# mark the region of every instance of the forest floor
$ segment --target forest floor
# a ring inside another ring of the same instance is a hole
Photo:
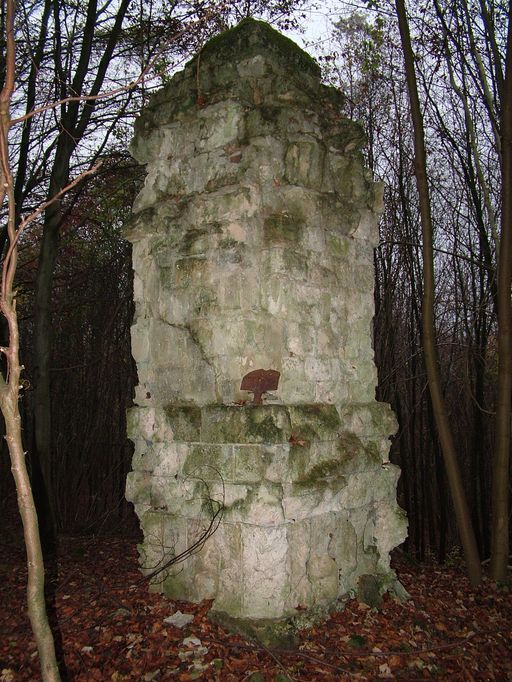
[[[298,647],[294,651],[270,650],[224,631],[207,619],[209,603],[194,604],[173,601],[149,591],[138,570],[136,544],[134,539],[61,537],[55,561],[47,569],[54,600],[53,618],[58,622],[58,648],[66,669],[63,679],[79,682],[135,680],[139,682],[174,680],[183,682],[191,680],[266,682],[274,681],[335,680],[512,680],[512,603],[510,587],[497,586],[486,577],[480,587],[472,590],[458,560],[449,565],[416,565],[399,551],[393,560],[400,580],[411,596],[404,604],[386,596],[379,611],[350,600],[345,609],[301,634]],[[0,682],[18,682],[40,679],[36,649],[28,623],[25,604],[26,567],[22,546],[0,545]],[[192,621],[181,628],[165,621],[177,611],[194,616]]]

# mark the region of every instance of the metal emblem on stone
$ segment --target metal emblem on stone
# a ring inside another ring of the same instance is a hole
[[[266,370],[262,369],[258,369],[250,372],[244,376],[241,383],[240,390],[248,391],[253,393],[253,404],[258,405],[262,404],[262,396],[264,392],[277,390],[280,376],[280,372],[276,370],[270,369]]]

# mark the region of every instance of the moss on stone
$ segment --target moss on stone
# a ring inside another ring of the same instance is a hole
[[[327,251],[331,254],[341,259],[345,259],[347,255],[350,248],[350,244],[347,238],[343,236],[337,235],[330,233],[327,238]]]
[[[253,482],[262,481],[268,468],[272,462],[272,454],[270,450],[266,449],[262,449],[261,445],[247,445],[243,446],[235,446],[235,478],[238,483],[245,482]]]
[[[245,244],[230,237],[226,237],[219,241],[219,257],[221,262],[230,263],[240,263],[244,261]]]
[[[370,443],[364,444],[356,434],[344,431],[339,434],[337,446],[340,466],[344,472],[348,474],[367,469],[372,466],[380,466],[382,461],[375,443]]]
[[[196,296],[194,297],[193,306],[194,314],[199,317],[205,317],[217,304],[217,297],[211,290],[203,289],[198,291]],[[190,332],[192,337],[199,347],[201,344],[191,328]]]
[[[340,468],[343,469],[340,461],[330,461],[320,462],[312,467],[304,474],[302,479],[298,479],[302,482],[309,482],[316,483],[322,480],[335,478],[338,483],[341,479],[340,472]]]
[[[346,476],[353,472],[347,469],[346,461],[338,455],[336,442],[332,442],[332,447],[327,447],[329,443],[314,442],[297,445],[292,445],[290,449],[290,468],[291,480],[303,489],[309,486],[313,489],[340,489],[346,486]]]
[[[163,407],[166,418],[173,431],[175,441],[192,442],[200,440],[201,412],[200,408],[195,406],[185,406],[167,405]]]
[[[299,252],[289,248],[285,248],[283,251],[283,262],[286,268],[286,272],[295,276],[298,278],[304,278],[307,272],[308,257],[303,252]]]
[[[271,415],[266,415],[263,419],[251,420],[249,424],[249,428],[247,433],[251,438],[254,437],[257,442],[270,443],[282,441],[282,431]]]
[[[187,580],[179,576],[169,576],[163,580],[162,589],[165,596],[171,599],[181,600],[186,598],[190,599],[190,588]]]
[[[214,58],[226,64],[231,64],[245,57],[262,53],[262,48],[265,54],[272,53],[277,56],[280,62],[294,69],[298,69],[308,72],[311,76],[320,79],[321,75],[321,69],[315,60],[290,39],[274,29],[267,23],[247,18],[234,27],[216,36],[206,43],[200,53],[200,59],[204,62]],[[195,64],[198,59],[197,55],[189,64]]]
[[[183,473],[187,475],[195,475],[206,480],[219,480],[219,476],[223,479],[230,480],[233,474],[233,463],[232,452],[229,446],[200,443],[192,446],[186,459],[183,466]]]
[[[188,286],[200,279],[208,269],[209,265],[208,262],[204,256],[189,256],[191,257],[182,258],[176,261],[176,282],[178,286]]]
[[[366,135],[362,126],[360,123],[347,118],[337,121],[336,130],[326,137],[326,143],[331,147],[344,152],[358,151],[365,146],[367,142]]]
[[[336,440],[341,424],[340,418],[335,405],[323,404],[307,404],[303,405],[290,406],[289,410],[292,432],[297,439],[314,441],[315,440]]]
[[[288,442],[291,435],[288,412],[286,407],[281,405],[264,405],[256,406],[252,405],[240,406],[214,405],[203,408],[202,421],[202,439],[209,442],[218,443],[238,443],[242,444],[261,443],[279,443]]]
[[[266,136],[275,135],[277,128],[277,119],[278,113],[275,114],[275,118],[269,119],[263,113],[263,107],[257,107],[247,113],[246,120],[245,136],[244,141],[248,144],[253,137]],[[273,110],[277,112],[280,110],[274,107],[264,107],[268,111]]]
[[[213,610],[209,612],[209,620],[220,625],[227,630],[241,635],[250,640],[257,640],[267,647],[280,649],[290,649],[295,648],[298,642],[297,635],[297,631],[291,619],[276,620],[268,619],[255,619],[253,620],[233,617],[225,612]]]
[[[358,578],[357,597],[359,601],[373,608],[379,608],[382,604],[382,597],[383,593],[387,588],[387,584],[389,581],[389,576],[370,574],[363,574]]]
[[[303,228],[303,221],[296,217],[288,213],[278,213],[267,217],[264,222],[264,226],[263,235],[265,242],[272,244],[278,242],[297,242],[301,239]]]
[[[197,255],[198,253],[202,253],[207,250],[208,245],[206,239],[208,232],[206,229],[192,228],[194,229],[188,229],[183,235],[179,249],[180,254],[188,256],[191,255]]]

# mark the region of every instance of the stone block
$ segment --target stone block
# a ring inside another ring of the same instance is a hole
[[[220,479],[224,481],[230,481],[234,480],[235,464],[233,453],[233,447],[229,444],[194,443],[190,445],[188,453],[183,464],[183,473],[187,475],[199,477],[203,480],[208,481],[217,481]]]
[[[223,517],[227,523],[238,522],[241,517],[239,511],[245,509],[245,501],[251,490],[250,484],[235,483],[231,483],[224,481],[219,477],[217,482],[212,481],[208,483],[208,493],[211,499],[222,505],[224,509]]]
[[[300,483],[314,482],[319,479],[325,479],[340,472],[341,466],[339,459],[336,440],[312,441],[294,432],[294,436],[290,445],[287,476],[283,480]]]
[[[316,331],[314,326],[306,321],[302,323],[294,322],[289,322],[285,328],[285,337],[286,335],[285,347],[291,357],[298,356],[305,356],[313,353],[314,349]]]
[[[357,228],[354,233],[354,238],[366,241],[374,247],[377,246],[379,238],[378,223],[379,215],[370,210],[362,212]]]
[[[144,440],[134,440],[134,452],[131,463],[132,470],[137,471],[145,471],[152,472],[154,469],[154,460],[151,445]]]
[[[220,549],[219,584],[218,592],[211,609],[231,614],[235,617],[243,616],[242,597],[244,588],[242,562],[242,529],[240,524],[229,524],[225,523],[219,528],[214,537]]]
[[[263,242],[267,247],[271,247],[277,244],[287,244],[293,246],[300,243],[303,230],[303,220],[298,216],[285,211],[266,216],[263,226]]]
[[[335,380],[339,374],[339,363],[330,358],[310,356],[305,359],[305,371],[306,379],[313,382],[325,382]]]
[[[143,363],[148,361],[150,352],[149,327],[148,322],[140,319],[137,324],[131,327],[131,343],[132,355],[135,361],[139,363]]]
[[[164,323],[175,326],[185,326],[188,322],[191,316],[192,305],[189,298],[188,293],[181,290],[172,292],[163,290],[158,299],[158,314]]]
[[[155,428],[155,412],[154,408],[149,408],[133,407],[128,409],[126,413],[127,419],[127,432],[129,437],[134,441],[141,438],[145,441],[149,441],[152,440]]]
[[[343,402],[349,393],[343,389],[345,388],[339,378],[337,381],[330,380],[328,381],[315,381],[315,402],[320,403],[325,403],[330,404]]]
[[[264,134],[257,137],[251,136],[250,143],[243,153],[243,168],[244,172],[243,181],[246,184],[250,184],[257,183],[263,186],[281,182],[285,172],[284,157],[284,147],[283,143],[272,135],[273,130],[269,127],[273,124],[267,124],[269,134]]]
[[[158,511],[154,511],[151,509],[145,512],[141,515],[142,527],[145,542],[151,545],[162,547],[163,537],[163,521],[162,514]]]
[[[343,429],[356,434],[362,437],[372,437],[378,434],[387,436],[396,433],[398,426],[395,416],[389,404],[373,401],[365,403],[354,403],[341,407],[340,418],[342,423]]]
[[[284,444],[274,444],[266,448],[270,462],[264,473],[263,480],[267,480],[276,483],[281,483],[284,481],[288,480],[290,447],[289,443]]]
[[[336,445],[336,456],[340,466],[340,470],[347,475],[371,469],[377,470],[381,462],[377,449],[373,443],[370,447],[365,444],[362,438],[352,431],[340,430],[338,439]]]
[[[188,444],[172,442],[154,442],[151,447],[150,456],[152,464],[152,471],[155,476],[170,478],[178,475],[181,471],[187,455],[189,448]]]
[[[341,491],[340,503],[343,509],[347,509],[364,508],[372,505],[377,501],[384,499],[389,496],[394,484],[396,489],[396,483],[390,475],[386,475],[382,469],[374,469],[355,473],[348,478],[348,483],[347,488]]]
[[[276,317],[286,319],[290,318],[290,310],[292,310],[291,319],[300,320],[298,309],[293,310],[293,302],[288,295],[290,285],[286,278],[282,276],[271,276],[266,280],[262,281],[260,294],[261,306],[263,310]]]
[[[126,493],[126,499],[136,505],[150,504],[151,478],[151,473],[146,471],[132,471],[127,474]]]
[[[408,525],[406,513],[395,503],[392,500],[387,502],[384,501],[376,507],[375,534],[375,538],[381,564],[383,569],[389,568],[389,554],[391,550],[401,544],[407,537],[407,531]]]
[[[175,280],[178,287],[188,288],[193,284],[207,284],[210,270],[209,262],[203,254],[196,256],[191,256],[182,258],[176,261],[175,268]]]
[[[314,403],[315,388],[314,383],[306,379],[304,368],[304,360],[299,357],[284,357],[282,360],[282,366],[279,390],[279,394],[282,401],[287,404],[302,403]]]
[[[166,422],[172,430],[176,441],[191,442],[196,442],[200,440],[201,418],[201,408],[191,405],[177,405],[169,404],[164,406],[162,411],[165,418]]]
[[[229,519],[238,521],[242,523],[269,529],[284,523],[283,509],[281,504],[282,490],[281,485],[264,481],[249,487],[247,495],[241,503],[237,503],[236,509],[230,509]]]
[[[172,250],[172,261],[168,265],[174,264],[178,256],[196,258],[205,257],[208,251],[215,246],[214,241],[217,230],[212,230],[207,227],[198,227],[192,224],[186,228],[180,237],[179,245]],[[161,263],[161,267],[165,267],[166,263]]]
[[[272,462],[273,456],[272,450],[268,447],[263,447],[260,445],[234,445],[233,450],[235,463],[234,472],[234,478],[237,482],[254,483],[262,481],[265,477],[266,473]]]
[[[289,407],[290,422],[293,434],[297,440],[317,441],[334,440],[337,438],[341,423],[337,409],[334,405],[322,404],[304,404],[302,405],[294,405]]]
[[[342,508],[338,501],[339,493],[336,489],[337,485],[330,486],[327,482],[316,483],[316,484],[301,485],[295,484],[284,484],[282,504],[286,521],[294,522],[303,521],[309,518],[334,511],[338,511]]]
[[[325,149],[316,141],[309,139],[303,139],[292,142],[287,149],[285,160],[287,181],[292,185],[303,186],[317,190],[324,189],[324,175]]]
[[[264,277],[269,277],[275,274],[285,276],[289,279],[303,280],[307,278],[308,270],[308,255],[301,249],[276,245],[262,251],[262,269]]]
[[[270,136],[274,137],[278,132],[279,128],[278,119],[280,109],[276,107],[262,105],[251,109],[246,116],[246,134],[249,139],[261,136]]]
[[[279,618],[283,613],[286,591],[288,584],[286,569],[286,529],[284,525],[272,528],[261,528],[251,525],[242,525],[241,530],[243,583],[242,604],[242,615],[254,618]]]
[[[201,128],[199,142],[195,144],[200,150],[222,148],[230,143],[238,140],[244,136],[244,118],[240,104],[228,101],[219,103],[198,111],[198,116],[201,123]]]
[[[338,570],[338,596],[344,596],[354,584],[351,577],[357,567],[358,557],[358,537],[353,525],[344,512],[333,515],[334,525],[332,536],[329,541],[329,554],[336,557]],[[320,530],[315,526],[315,531]],[[312,522],[315,525],[316,519]]]
[[[167,557],[178,556],[187,550],[189,546],[187,534],[187,527],[188,521],[187,517],[179,514],[167,512],[161,512],[162,522],[162,546]],[[178,563],[171,571],[174,572],[180,572],[182,568]]]
[[[252,78],[265,76],[268,72],[269,68],[268,61],[261,55],[256,55],[247,59],[244,59],[237,63],[237,71],[241,78]]]
[[[290,611],[306,604],[312,604],[312,585],[307,573],[308,560],[310,555],[312,543],[311,528],[311,523],[310,519],[306,519],[300,522],[291,522],[286,525],[286,539],[288,546],[288,551],[286,559],[289,580],[290,592],[286,601],[286,608]]]

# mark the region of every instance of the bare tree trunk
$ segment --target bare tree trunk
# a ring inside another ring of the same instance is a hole
[[[460,535],[471,583],[477,586],[481,580],[481,566],[464,489],[462,483],[455,447],[442,391],[435,335],[434,304],[434,281],[433,236],[429,192],[426,170],[426,158],[423,122],[419,100],[411,41],[404,0],[396,0],[396,8],[401,36],[414,132],[415,154],[415,171],[419,197],[423,243],[423,265],[424,281],[422,311],[422,330],[425,362],[433,410],[441,445]]]
[[[60,678],[55,652],[54,642],[46,611],[44,588],[44,567],[39,533],[38,520],[26,465],[21,432],[21,419],[19,409],[20,375],[18,326],[13,285],[17,261],[17,239],[22,227],[16,232],[13,180],[9,164],[8,135],[10,124],[9,110],[14,84],[15,63],[14,22],[14,0],[6,0],[6,41],[7,47],[5,83],[0,98],[0,135],[1,195],[2,203],[7,199],[8,209],[8,249],[2,266],[2,284],[0,300],[0,309],[7,321],[9,333],[8,345],[0,349],[7,361],[6,379],[0,374],[0,407],[6,424],[6,436],[11,462],[11,467],[17,489],[18,503],[23,525],[28,567],[27,602],[30,621],[38,649],[43,681],[48,682],[58,682]]]
[[[12,293],[5,296],[3,291],[1,309],[9,324],[9,347],[3,350],[8,358],[9,376],[7,384],[0,376],[0,404],[6,427],[6,436],[11,462],[11,468],[16,486],[19,510],[22,519],[28,566],[27,601],[29,617],[37,646],[43,680],[47,682],[56,682],[60,680],[52,632],[47,619],[44,588],[45,574],[37,515],[26,465],[22,442],[21,421],[18,404],[19,398],[20,365],[18,355],[19,342],[16,309]]]
[[[43,499],[39,501],[40,513],[42,509],[46,516],[43,528],[43,539],[54,539],[58,529],[58,502],[52,468],[54,460],[52,456],[50,374],[52,342],[52,322],[51,305],[53,276],[58,245],[60,221],[60,202],[55,202],[46,209],[44,227],[36,279],[34,307],[35,332],[34,337],[35,379],[34,402],[34,447],[44,486]],[[55,182],[53,176],[50,185],[49,196],[53,196],[67,184],[69,177],[69,161],[63,154],[61,165],[64,171],[58,171],[58,178]]]
[[[52,201],[45,213],[43,236],[39,258],[35,289],[34,322],[35,330],[34,349],[35,363],[34,418],[35,451],[42,476],[49,515],[47,531],[55,533],[59,525],[57,490],[52,470],[54,463],[52,448],[51,380],[50,372],[52,349],[52,322],[51,305],[54,273],[62,218],[60,201]],[[55,197],[69,182],[70,161],[73,153],[86,131],[96,104],[95,99],[89,99],[87,106],[81,107],[77,100],[61,106],[61,132],[57,142],[47,197]],[[71,93],[75,96],[83,95],[87,87],[86,82],[94,52],[93,38],[97,19],[97,0],[88,0],[85,6],[86,21],[76,69],[71,84],[62,83],[60,96],[65,97]],[[121,0],[102,56],[95,68],[95,78],[87,93],[90,98],[98,95],[103,84],[111,58],[122,32],[122,26],[131,0]],[[53,3],[56,25],[61,20],[58,3]],[[60,67],[60,55],[57,55],[57,68]]]
[[[509,467],[511,436],[512,357],[512,319],[511,296],[512,270],[512,18],[512,3],[509,2],[509,20],[507,42],[505,79],[503,86],[501,125],[502,165],[502,201],[501,232],[498,269],[498,383],[496,414],[496,443],[493,464],[492,501],[491,576],[497,580],[506,580],[509,546]]]

